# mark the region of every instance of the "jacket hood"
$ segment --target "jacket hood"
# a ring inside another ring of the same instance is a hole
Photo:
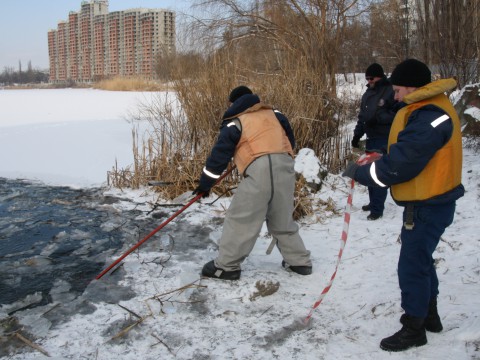
[[[260,98],[255,94],[246,94],[237,99],[226,111],[223,116],[222,120],[230,119],[235,117],[256,104],[260,103]]]
[[[453,78],[449,78],[447,79],[441,79],[430,83],[422,87],[421,87],[409,94],[404,97],[403,100],[405,103],[410,104],[433,97],[440,94],[450,91],[456,88],[457,84],[456,80]]]

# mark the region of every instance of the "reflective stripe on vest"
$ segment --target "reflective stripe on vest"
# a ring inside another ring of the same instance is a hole
[[[419,201],[428,199],[445,193],[453,189],[461,183],[462,151],[462,143],[460,126],[460,122],[457,114],[447,96],[442,93],[431,98],[414,103],[406,106],[400,110],[395,117],[390,132],[388,146],[388,151],[390,151],[390,147],[398,141],[398,135],[405,127],[409,117],[415,110],[427,105],[435,105],[444,111],[449,115],[443,115],[436,119],[431,123],[432,127],[436,127],[443,122],[452,119],[453,127],[452,135],[449,141],[440,149],[435,154],[422,171],[415,178],[403,183],[391,186],[391,193],[393,198],[398,201]]]

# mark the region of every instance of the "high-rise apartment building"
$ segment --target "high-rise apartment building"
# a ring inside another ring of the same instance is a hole
[[[56,30],[48,31],[48,45],[50,69],[50,81],[60,83],[68,81],[83,82],[89,82],[117,76],[140,76],[151,80],[156,77],[155,68],[158,55],[165,53],[170,54],[175,52],[175,13],[162,9],[151,9],[139,8],[122,11],[108,12],[108,0],[82,1],[80,12],[71,11],[68,16],[68,20],[59,22]]]

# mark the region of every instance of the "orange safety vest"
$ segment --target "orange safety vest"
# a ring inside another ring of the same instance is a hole
[[[442,92],[431,97],[411,103],[400,110],[396,115],[390,131],[388,143],[388,149],[398,141],[398,135],[405,127],[409,117],[416,110],[427,105],[434,105],[442,109],[451,119],[453,123],[453,130],[452,135],[448,142],[440,149],[435,154],[422,171],[414,178],[409,181],[391,186],[391,194],[395,201],[420,201],[432,198],[445,193],[453,189],[461,183],[462,161],[462,139],[459,118],[453,106],[445,94]],[[428,84],[405,97],[404,101],[418,98],[423,93],[416,93],[419,91],[424,91],[428,94]],[[448,82],[444,82],[439,85],[448,85]],[[431,84],[437,85],[440,80]],[[453,79],[446,79],[443,81],[450,81]]]
[[[279,153],[289,153],[293,158],[293,151],[289,140],[285,131],[271,108],[262,104],[258,104],[249,111],[243,113],[238,116],[241,126],[241,136],[235,151],[233,160],[242,175],[247,167],[257,158],[266,154]]]

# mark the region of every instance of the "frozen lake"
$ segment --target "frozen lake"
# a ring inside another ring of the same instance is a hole
[[[146,124],[131,121],[141,104],[149,103],[158,93],[104,91],[91,89],[70,89],[50,90],[0,90],[0,177],[36,179],[49,184],[79,187],[99,186],[107,182],[107,172],[115,166],[122,169],[133,164],[132,137],[132,129],[138,129],[141,135]]]

